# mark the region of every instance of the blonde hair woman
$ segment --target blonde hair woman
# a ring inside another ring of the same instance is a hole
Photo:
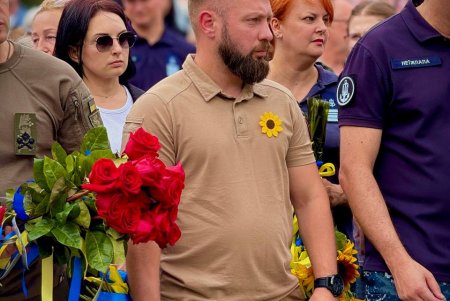
[[[58,25],[62,14],[62,12],[65,6],[70,0],[44,0],[40,6],[32,22],[31,27],[31,37],[33,44],[34,48],[35,48],[49,54],[53,55],[55,44]]]

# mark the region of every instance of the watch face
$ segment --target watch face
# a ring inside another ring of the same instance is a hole
[[[335,275],[334,277],[333,275],[330,282],[331,286],[331,290],[334,296],[340,296],[342,293],[344,289],[344,285],[342,277],[339,275]]]

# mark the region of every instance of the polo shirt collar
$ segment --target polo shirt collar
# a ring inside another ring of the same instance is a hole
[[[417,9],[414,5],[412,1],[410,0],[400,14],[409,30],[414,37],[420,42],[424,42],[431,39],[438,38],[442,38],[442,35],[431,26],[420,14]]]
[[[217,95],[221,95],[222,97],[229,98],[223,92],[221,88],[202,70],[198,67],[194,61],[194,56],[196,56],[192,54],[188,55],[182,67],[197,88],[200,93],[205,101],[209,101]],[[246,84],[242,90],[241,96],[239,98],[243,100],[253,98],[254,94],[262,98],[269,97],[265,87],[259,83],[252,85]]]

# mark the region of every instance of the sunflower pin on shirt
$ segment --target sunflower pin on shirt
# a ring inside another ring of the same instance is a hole
[[[262,133],[268,135],[266,136],[270,138],[273,137],[277,137],[279,133],[283,130],[282,126],[282,122],[278,116],[279,115],[275,115],[271,112],[265,112],[260,118],[260,120],[259,125],[260,125],[262,129]]]

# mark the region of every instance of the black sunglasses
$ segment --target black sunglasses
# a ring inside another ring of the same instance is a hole
[[[110,50],[112,48],[114,39],[117,39],[120,45],[123,49],[125,49],[133,47],[134,43],[136,42],[137,36],[131,32],[126,32],[119,34],[119,36],[114,38],[108,35],[100,36],[96,39],[96,47],[99,52],[106,52]]]

